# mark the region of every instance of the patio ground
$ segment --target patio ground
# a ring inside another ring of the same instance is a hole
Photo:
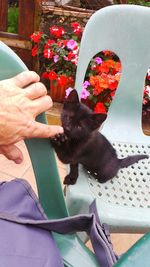
[[[26,148],[24,142],[19,142],[18,145],[22,151],[24,156],[24,161],[20,164],[18,165],[8,160],[2,155],[0,155],[0,178],[1,182],[3,180],[8,181],[14,178],[14,177],[26,179],[31,185],[35,191],[36,193],[37,191],[36,184],[35,182],[34,175],[30,159]],[[141,237],[141,235],[137,234],[112,234],[112,240],[114,247],[115,251],[120,254],[126,251],[131,245],[135,243],[135,241]],[[56,124],[60,121],[59,117],[61,106],[61,104],[55,104],[53,109],[49,112],[47,114],[48,121],[52,124]],[[66,167],[58,160],[57,159],[58,167],[61,179],[63,179],[65,175],[66,171]]]

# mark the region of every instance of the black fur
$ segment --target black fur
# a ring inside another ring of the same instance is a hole
[[[103,122],[106,118],[106,114],[96,114],[91,111],[88,107],[83,104],[79,102],[77,91],[73,90],[65,101],[63,109],[61,116],[62,125],[64,129],[64,133],[51,138],[51,142],[59,158],[62,162],[66,164],[70,164],[70,173],[65,177],[64,184],[75,184],[78,177],[78,164],[80,163],[96,177],[101,184],[113,178],[117,173],[120,168],[128,167],[130,165],[140,160],[149,157],[146,155],[140,155],[130,156],[126,158],[122,159],[118,159],[117,155],[115,150],[110,143],[102,134],[98,132],[98,129]]]

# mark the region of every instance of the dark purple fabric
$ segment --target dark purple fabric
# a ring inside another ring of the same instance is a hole
[[[45,230],[40,228],[39,228],[37,232],[37,228],[30,225],[24,225],[15,223],[11,223],[8,221],[0,220],[0,267],[5,267],[63,267],[62,258],[61,260],[60,254],[55,242],[49,232]],[[0,213],[7,213],[11,222],[11,217],[15,216],[17,222],[19,218],[30,219],[37,221],[47,219],[43,211],[39,204],[35,195],[28,184],[24,180],[16,179],[10,182],[0,184]]]
[[[57,220],[47,220],[46,216],[38,201],[38,200],[30,186],[26,181],[20,179],[16,179],[11,182],[0,185],[0,239],[2,246],[0,244],[0,259],[2,255],[3,261],[12,261],[13,256],[15,261],[20,263],[18,264],[10,265],[6,263],[2,265],[6,267],[13,266],[18,267],[22,266],[52,267],[59,267],[63,266],[56,244],[49,232],[50,231],[64,234],[79,231],[86,231],[90,237],[97,259],[101,267],[112,267],[118,258],[113,251],[109,235],[109,231],[105,224],[101,224],[97,215],[95,201],[91,207],[91,213],[88,215],[81,215],[69,217]],[[33,265],[29,263],[25,265],[21,264],[22,257],[27,258],[27,261],[33,261]],[[7,255],[8,251],[10,256]],[[40,247],[39,244],[39,239],[40,241]]]

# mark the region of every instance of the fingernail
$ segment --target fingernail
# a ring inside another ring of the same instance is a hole
[[[64,131],[63,127],[59,127],[59,133],[64,133]]]
[[[15,160],[15,163],[18,164],[22,163],[22,159],[20,158],[19,158]]]

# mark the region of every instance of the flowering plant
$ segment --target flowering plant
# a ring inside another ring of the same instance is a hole
[[[147,74],[145,84],[144,91],[143,106],[143,114],[146,115],[147,111],[150,112],[150,69],[149,67]]]
[[[38,56],[40,63],[40,70],[41,78],[49,80],[52,90],[52,84],[58,85],[60,87],[65,87],[66,91],[66,96],[68,95],[74,85],[75,78],[78,58],[79,47],[83,30],[79,23],[73,22],[66,27],[56,26],[55,25],[49,28],[48,34],[41,32],[34,33],[30,36],[33,43],[32,56]],[[82,101],[93,109],[97,113],[106,113],[108,110],[115,93],[116,89],[117,89],[121,74],[121,63],[118,57],[113,53],[109,51],[104,51],[97,54],[91,61],[88,67],[83,85],[82,92]],[[143,109],[143,114],[149,109],[150,111],[150,70],[149,68],[146,78],[146,83],[144,88]]]
[[[45,79],[49,79],[51,83],[56,84],[60,86],[73,86],[74,82],[77,64],[78,58],[79,44],[81,39],[82,31],[82,27],[77,22],[73,22],[69,27],[68,25],[67,31],[64,27],[58,26],[53,26],[49,28],[49,33],[45,34],[42,32],[34,33],[30,36],[33,43],[32,56],[38,56],[40,61],[41,77]]]
[[[86,73],[85,80],[83,84],[82,93],[81,97],[83,102],[89,106],[97,113],[105,113],[107,112],[113,98],[119,82],[121,73],[121,64],[119,58],[113,53],[109,51],[104,51],[102,52],[101,52],[97,55],[91,60]],[[70,89],[67,89],[67,96],[72,89],[73,88],[68,88]]]
[[[114,95],[119,83],[121,72],[121,64],[118,57],[113,53],[109,51],[103,51],[93,58],[90,63],[88,69],[83,86],[83,92],[86,90],[88,93],[88,95],[84,93],[84,95],[86,95],[88,99],[88,106],[89,104],[93,110],[97,113],[105,113],[107,112]],[[87,98],[83,96],[84,99]]]

